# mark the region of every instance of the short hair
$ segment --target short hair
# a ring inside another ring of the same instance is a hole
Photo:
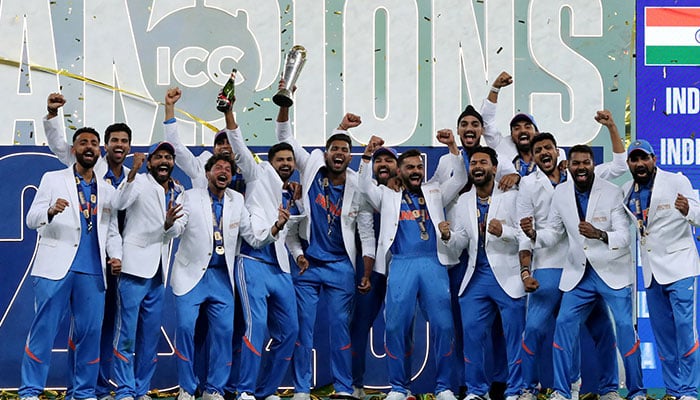
[[[90,133],[96,136],[99,142],[100,138],[99,134],[94,128],[90,127],[83,127],[78,129],[77,129],[75,133],[73,134],[72,141],[74,143],[80,134],[85,133]]]
[[[590,155],[592,160],[593,158],[594,160],[594,154],[592,149],[590,146],[582,144],[577,144],[579,145],[575,145],[569,149],[568,158],[571,159],[573,153],[585,153]]]
[[[293,156],[294,156],[294,150],[291,144],[290,144],[286,142],[281,142],[272,146],[268,151],[268,161],[271,161],[278,152],[288,150],[286,151],[291,151]]]
[[[496,152],[493,148],[486,146],[476,146],[471,153],[470,158],[473,157],[474,154],[479,153],[483,153],[488,155],[492,164],[492,165],[497,166],[498,164],[498,157]]]
[[[536,134],[531,141],[530,146],[531,149],[534,149],[535,145],[536,144],[540,142],[546,140],[551,140],[555,147],[557,147],[557,143],[555,138],[554,135],[548,132],[541,132],[537,134]]]
[[[216,163],[221,160],[228,162],[231,165],[232,173],[235,172],[235,164],[232,158],[226,155],[222,154],[217,154],[209,158],[205,165],[205,172],[209,172]]]
[[[128,136],[129,143],[131,143],[132,137],[132,132],[130,128],[127,124],[123,123],[115,123],[108,126],[105,130],[105,134],[104,141],[106,145],[109,142],[112,132],[126,132]]]
[[[412,157],[422,157],[422,153],[419,150],[415,149],[411,149],[404,152],[400,155],[399,156],[397,160],[397,165],[400,167],[403,163],[405,159]]]
[[[327,141],[326,142],[326,150],[328,150],[329,149],[332,142],[340,140],[340,141],[344,141],[348,143],[349,147],[352,147],[352,140],[349,135],[348,135],[344,133],[336,133],[329,137]]]

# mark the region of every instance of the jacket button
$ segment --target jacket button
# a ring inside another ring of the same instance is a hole
[[[77,242],[75,245],[74,243],[74,247],[78,247],[78,246]]]
[[[212,254],[210,253],[208,253],[208,256],[212,256]]]
[[[201,269],[204,271],[206,271],[207,268],[205,267]]]
[[[582,249],[587,250],[587,246],[583,246],[585,247]]]

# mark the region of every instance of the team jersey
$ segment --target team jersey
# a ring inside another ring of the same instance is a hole
[[[341,221],[342,203],[345,185],[333,185],[325,174],[325,168],[322,168],[316,175],[308,192],[311,207],[309,218],[311,229],[307,255],[317,260],[328,261],[339,261],[348,258],[344,244],[341,227]]]
[[[437,243],[436,240],[435,230],[422,194],[416,194],[405,190],[402,194],[402,198],[397,231],[394,241],[390,249],[392,254],[405,256],[409,255],[424,256],[436,256]]]

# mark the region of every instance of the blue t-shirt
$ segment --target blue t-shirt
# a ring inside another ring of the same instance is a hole
[[[310,233],[309,244],[306,255],[318,260],[332,262],[344,260],[348,257],[344,244],[341,228],[341,221],[342,203],[345,185],[333,185],[325,175],[325,168],[322,168],[316,175],[308,192],[309,199],[311,206],[309,211]]]
[[[242,174],[237,171],[234,171],[233,175],[232,173],[232,179],[228,187],[239,193],[243,195],[245,195],[246,189],[246,184]]]
[[[424,200],[422,205],[418,200],[423,196],[407,191],[403,191],[402,196],[398,228],[392,245],[390,250],[393,255],[410,256],[436,256],[437,243],[436,240],[435,230]],[[426,232],[428,235],[428,240],[421,240],[421,231],[419,223],[423,219]],[[406,199],[407,194],[411,200],[413,206],[409,205]],[[417,218],[413,210],[419,211],[419,215]]]
[[[586,216],[586,212],[590,195],[590,189],[584,192],[580,192],[579,190],[575,188],[575,194],[579,217],[581,221],[584,221]]]
[[[212,210],[216,219],[217,224],[221,225],[224,205],[223,199],[220,200],[219,198],[211,193],[211,191],[208,191],[212,202]],[[216,253],[217,242],[214,238],[212,248],[212,256],[209,263],[209,267],[226,267],[226,261],[225,254],[221,255]],[[222,233],[222,241],[223,239],[223,227],[219,226],[219,228]],[[220,244],[223,245],[223,240]]]
[[[490,265],[485,248],[485,237],[487,229],[486,225],[488,212],[490,205],[489,201],[482,201],[477,196],[478,223],[479,227],[478,231],[479,235],[476,261],[475,263],[476,271],[490,270]]]
[[[86,205],[90,206],[90,218],[92,225],[92,229],[88,231],[88,223],[83,214],[81,204],[74,205],[80,209],[79,217],[81,225],[81,233],[80,240],[77,251],[70,268],[70,271],[93,275],[102,275],[102,269],[98,235],[97,208],[91,204],[90,198],[93,194],[97,197],[97,187],[94,176],[91,182],[86,182],[79,174],[74,175],[79,179],[79,185],[84,197]]]
[[[121,168],[121,174],[119,178],[115,176],[110,168],[108,168],[106,173],[103,178],[108,183],[116,189],[118,188],[118,187],[124,179],[126,174],[123,172],[125,172],[123,166]]]

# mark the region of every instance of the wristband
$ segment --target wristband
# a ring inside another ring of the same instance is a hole
[[[531,277],[530,271],[528,270],[522,270],[520,276],[521,274],[521,280],[523,281],[528,278]]]
[[[372,156],[364,154],[361,156],[362,160],[364,160],[371,161],[372,157]]]
[[[277,231],[281,231],[283,230],[283,226],[281,229],[278,225],[278,221],[275,221],[274,223],[274,227],[275,227],[279,230]]]
[[[54,116],[58,115],[58,109],[52,109],[51,107],[47,106],[47,111],[49,115],[54,115]]]
[[[490,89],[491,92],[498,94],[500,92],[500,88],[493,86]]]

